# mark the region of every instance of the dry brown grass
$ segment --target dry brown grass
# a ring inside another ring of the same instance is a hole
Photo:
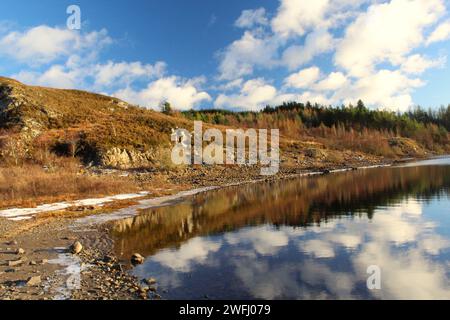
[[[0,208],[15,206],[33,206],[43,203],[49,203],[57,201],[64,201],[132,192],[136,192],[140,190],[139,186],[130,178],[125,177],[105,176],[100,177],[83,174],[80,170],[79,165],[75,159],[66,159],[59,163],[57,167],[49,169],[33,164],[26,164],[21,166],[5,167],[0,167]]]
[[[59,154],[83,157],[89,162],[98,160],[96,156],[114,147],[130,150],[145,151],[153,151],[159,147],[170,147],[170,139],[171,127],[192,128],[192,123],[180,115],[169,116],[155,111],[128,104],[115,98],[92,93],[75,90],[64,90],[31,86],[27,86],[11,79],[0,77],[0,89],[4,88],[8,92],[7,96],[14,100],[5,110],[0,111],[0,129],[21,129],[30,127],[38,133],[28,145],[29,149],[38,149],[33,151],[46,150],[55,151]],[[0,144],[3,136],[10,137],[10,133],[4,135],[0,130]]]

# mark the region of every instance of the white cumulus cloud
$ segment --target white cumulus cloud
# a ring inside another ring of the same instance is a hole
[[[12,31],[0,38],[0,54],[8,57],[31,65],[49,63],[56,59],[72,55],[84,50],[95,52],[103,46],[111,42],[106,30],[96,31],[89,33],[83,34],[76,31],[55,27],[50,27],[45,25],[41,25],[22,32],[16,31]]]
[[[340,42],[337,48],[335,59],[336,65],[345,69],[353,76],[362,76],[372,73],[377,65],[384,62],[388,62],[395,66],[401,64],[408,53],[413,49],[423,44],[425,28],[434,24],[445,11],[443,0],[393,0],[389,2],[371,5],[366,12],[360,14],[356,20],[346,29],[344,38]]]
[[[272,27],[275,33],[277,33],[284,37],[287,37],[293,35],[297,35],[302,36],[309,30],[325,23],[324,17],[330,1],[326,0],[305,1],[303,0],[282,0],[277,16],[272,21]]]
[[[307,35],[304,45],[293,45],[289,47],[284,51],[282,59],[283,64],[287,65],[290,69],[296,68],[309,62],[318,55],[326,52],[333,51],[335,41],[332,36],[327,30],[323,29],[319,29]]]
[[[154,65],[150,64],[144,64],[140,62],[119,62],[117,63],[110,61],[104,64],[96,64],[92,69],[95,80],[95,84],[99,86],[109,86],[115,84],[118,82],[128,84],[139,78],[147,79],[152,78],[162,77],[166,68],[166,64],[163,62],[158,62]]]
[[[267,17],[266,16],[266,12],[265,8],[258,8],[260,9],[250,10],[244,10],[241,14],[241,15],[235,23],[235,27],[236,26],[240,28],[250,28],[259,25],[267,25],[269,21]]]
[[[362,78],[360,78],[336,91],[332,101],[343,101],[346,103],[355,103],[358,99],[362,99],[367,105],[374,105],[378,107],[395,111],[406,111],[413,103],[411,92],[414,88],[420,87],[424,85],[423,81],[417,78],[410,78],[406,76],[399,71],[381,70],[380,71]]]
[[[273,86],[268,84],[261,78],[249,80],[244,83],[239,93],[230,95],[220,94],[215,101],[215,107],[220,108],[227,108],[251,110],[256,111],[261,109],[271,102],[277,96],[277,89]]]
[[[158,109],[162,102],[167,101],[171,103],[175,109],[182,110],[188,110],[193,108],[202,102],[211,101],[211,97],[207,92],[199,90],[197,87],[198,79],[185,80],[175,76],[171,76],[156,80],[148,84],[148,86],[140,90],[135,90],[129,87],[118,91],[113,95],[126,101],[144,106],[149,108]]]
[[[221,61],[219,66],[220,80],[231,80],[252,74],[255,66],[258,66],[266,68],[274,65],[274,59],[278,47],[277,40],[274,38],[261,36],[251,31],[246,31],[242,37],[229,45],[221,55]]]
[[[314,66],[306,69],[300,70],[299,72],[292,74],[288,77],[286,78],[284,83],[287,87],[298,88],[306,88],[311,86],[319,79],[320,75],[320,70],[318,67]]]
[[[427,40],[428,45],[432,43],[443,41],[450,39],[450,21],[448,20],[439,25],[431,34]]]
[[[332,72],[324,79],[319,82],[314,88],[316,90],[321,91],[325,91],[336,90],[343,87],[343,86],[347,84],[348,80],[346,76],[343,73],[339,72]]]
[[[415,54],[406,58],[406,60],[402,63],[401,68],[402,71],[408,74],[420,74],[430,68],[441,66],[446,62],[446,57],[442,57],[435,60],[431,60],[419,54]]]

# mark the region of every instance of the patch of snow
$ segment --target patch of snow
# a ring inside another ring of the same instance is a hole
[[[66,252],[66,248],[54,248],[58,253],[58,257],[55,259],[49,260],[48,263],[58,265],[65,268],[56,272],[65,278],[67,277],[64,283],[61,284],[56,290],[56,296],[52,299],[57,300],[67,300],[71,298],[72,291],[75,290],[80,289],[81,285],[81,272],[89,268],[89,266],[82,264],[80,258],[76,256]]]
[[[211,186],[213,187],[208,187],[193,189],[194,190],[183,191],[176,194],[172,195],[149,199],[140,200],[137,205],[125,208],[112,213],[89,216],[81,218],[75,221],[73,228],[79,230],[80,232],[80,228],[87,227],[85,226],[100,224],[108,222],[127,218],[135,216],[139,213],[139,210],[153,208],[155,208],[172,205],[175,201],[191,196],[201,193],[221,188],[217,186]]]
[[[9,218],[9,220],[17,222],[19,221],[23,221],[32,219],[32,216],[19,216],[17,217]]]
[[[66,209],[71,207],[86,206],[103,206],[104,204],[119,200],[125,200],[138,198],[143,197],[149,194],[148,192],[142,192],[135,194],[123,194],[112,196],[100,198],[87,199],[49,204],[40,205],[35,208],[15,208],[3,210],[0,210],[0,217],[7,218],[13,221],[18,221],[30,219],[37,214],[41,213],[58,211]]]

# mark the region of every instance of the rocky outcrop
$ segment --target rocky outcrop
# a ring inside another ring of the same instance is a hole
[[[151,154],[148,152],[137,152],[133,150],[128,150],[114,147],[101,154],[100,159],[101,165],[107,167],[111,167],[123,169],[127,169],[135,167],[144,166],[148,165],[151,161]]]
[[[14,101],[14,100],[11,94],[12,92],[12,88],[6,85],[4,85],[0,83],[0,127],[6,127],[11,120],[13,121],[16,119],[11,119],[11,114],[10,110],[15,107],[17,107],[20,105],[19,102]]]
[[[45,125],[43,124],[42,117],[36,116],[36,114],[29,114],[24,110],[29,110],[35,108],[30,106],[31,105],[23,91],[22,85],[10,80],[3,80],[0,84],[0,127],[6,128],[11,127],[20,128],[21,137],[27,141],[36,137],[45,129]]]
[[[153,150],[146,151],[142,152],[137,150],[122,149],[122,148],[115,147],[101,153],[99,157],[101,166],[114,168],[125,169],[139,168],[160,165],[163,158],[160,157],[162,153],[161,151]]]
[[[10,92],[10,88],[9,88],[5,86],[0,86],[0,112],[2,112],[6,109],[7,109],[11,102],[10,98],[9,97]]]

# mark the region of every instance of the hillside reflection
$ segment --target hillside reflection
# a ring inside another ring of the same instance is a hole
[[[119,255],[126,258],[135,251],[150,257],[163,248],[178,248],[189,240],[197,237],[212,236],[235,231],[249,226],[254,227],[273,224],[276,228],[289,227],[296,229],[302,229],[319,226],[330,221],[344,217],[351,218],[356,216],[373,219],[377,208],[391,206],[401,202],[405,197],[412,197],[426,201],[433,196],[447,194],[450,186],[450,167],[420,166],[419,167],[375,169],[283,181],[247,185],[219,190],[197,195],[174,206],[145,210],[139,216],[115,222],[112,233],[116,243],[116,250]]]

